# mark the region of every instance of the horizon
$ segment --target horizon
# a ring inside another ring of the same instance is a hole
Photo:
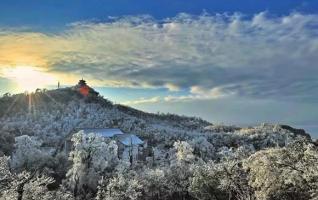
[[[172,1],[150,2],[143,0],[136,1],[134,6],[125,1],[78,1],[77,4],[61,1],[12,1],[4,0],[0,4],[0,94],[22,92],[26,90],[33,91],[37,88],[51,88],[60,81],[62,85],[71,85],[83,77],[87,80],[89,85],[114,102],[130,106],[148,112],[174,113],[183,115],[200,117],[210,122],[239,125],[255,125],[263,122],[285,124],[301,127],[316,127],[313,134],[318,134],[317,82],[318,24],[318,3],[307,1],[268,1],[262,0],[257,3],[250,1],[238,2],[233,0],[223,1],[204,1],[170,2]]]

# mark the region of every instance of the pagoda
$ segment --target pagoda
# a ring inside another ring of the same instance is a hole
[[[87,86],[86,81],[82,78],[83,79],[79,80],[78,85],[80,87]]]
[[[81,94],[86,97],[90,94],[96,96],[97,96],[100,94],[93,89],[89,87],[84,79],[82,77],[81,81],[80,79],[76,87],[80,94]]]

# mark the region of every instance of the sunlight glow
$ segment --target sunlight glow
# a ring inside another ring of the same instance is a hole
[[[13,67],[4,69],[3,72],[5,76],[6,77],[13,81],[17,83],[19,88],[16,88],[19,90],[31,92],[35,91],[38,88],[44,88],[49,85],[55,84],[57,82],[54,76],[38,68],[27,66],[19,66],[17,67]]]

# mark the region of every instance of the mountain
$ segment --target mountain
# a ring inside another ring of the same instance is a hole
[[[102,96],[92,88],[84,84],[89,91],[87,95],[82,95],[81,90],[82,86],[81,81],[76,86],[52,90],[42,90],[38,89],[33,93],[13,94],[15,95],[5,94],[0,100],[0,129],[2,137],[7,137],[8,143],[13,143],[13,136],[27,135],[39,137],[47,145],[54,146],[65,137],[73,133],[79,128],[111,128],[116,127],[128,132],[132,132],[150,140],[162,141],[174,137],[184,138],[215,133],[234,134],[240,130],[256,131],[259,127],[252,127],[243,129],[235,126],[215,125],[202,119],[195,117],[189,117],[172,114],[156,114],[144,112],[130,107],[118,104],[114,104],[110,101]],[[285,131],[295,135],[300,134],[310,138],[309,134],[302,130],[298,130],[283,124],[280,128]],[[270,127],[275,127],[275,125],[266,125]],[[7,148],[4,152],[9,153]]]
[[[262,124],[258,126],[241,128],[235,126],[217,125],[196,117],[181,116],[173,114],[156,114],[140,111],[124,105],[114,104],[87,85],[83,79],[76,86],[51,90],[37,90],[33,93],[13,94],[5,94],[0,100],[0,199],[17,199],[48,199],[119,199],[199,199],[289,199],[291,195],[298,199],[308,199],[318,193],[318,169],[316,164],[318,160],[318,148],[311,140],[310,135],[303,130],[293,128],[287,125],[271,124]],[[78,131],[84,128],[120,128],[123,132],[135,134],[146,143],[139,146],[123,146],[114,139],[103,138],[95,134],[86,134]],[[68,151],[65,144],[71,140],[71,147]]]
[[[206,126],[212,124],[199,118],[181,116],[170,114],[153,114],[144,112],[122,105],[114,104],[101,96],[91,88],[89,88],[89,95],[85,96],[80,93],[79,86],[77,86],[53,90],[38,90],[34,93],[29,93],[10,95],[4,95],[0,100],[0,125],[2,132],[7,132],[14,136],[25,135],[37,136],[47,143],[53,143],[74,132],[74,130],[80,127],[91,128],[106,128],[117,127],[129,132],[133,131],[143,135],[144,130],[148,128],[152,131],[160,130],[164,127],[165,130],[174,132],[191,131],[203,131]]]

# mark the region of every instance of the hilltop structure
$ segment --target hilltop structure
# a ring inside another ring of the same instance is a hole
[[[81,87],[87,86],[86,81],[82,78],[83,79],[79,80],[78,85]]]
[[[92,88],[87,85],[86,80],[85,80],[82,78],[75,87],[76,90],[85,97],[89,96],[90,95],[98,96],[99,93],[97,92]]]

